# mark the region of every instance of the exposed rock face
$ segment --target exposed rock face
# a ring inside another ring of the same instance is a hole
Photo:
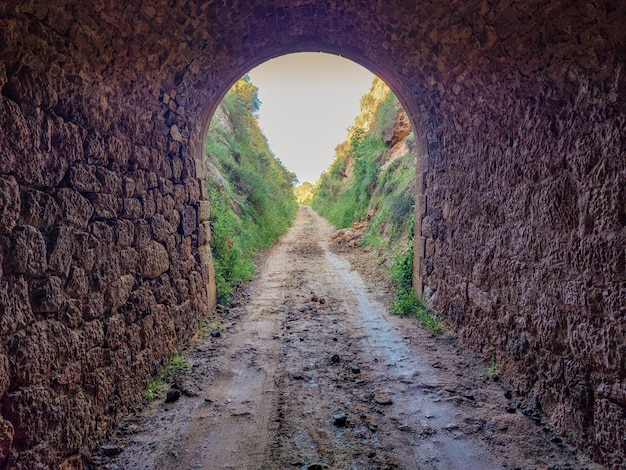
[[[45,2],[8,0],[0,5],[0,441],[0,467],[29,468],[63,462],[67,469],[77,465],[77,453],[89,450],[132,406],[155,366],[179,344],[214,301],[204,216],[198,210],[205,200],[204,133],[219,99],[237,78],[268,57],[304,49],[339,53],[373,69],[395,90],[415,127],[418,149],[418,274],[432,305],[455,323],[465,338],[486,356],[494,357],[521,389],[532,390],[555,426],[608,465],[618,465],[624,459],[626,286],[624,280],[626,144],[625,9],[623,2],[513,0],[507,3],[458,0],[445,2],[338,0],[312,2],[276,0],[141,2],[58,2],[52,7]]]

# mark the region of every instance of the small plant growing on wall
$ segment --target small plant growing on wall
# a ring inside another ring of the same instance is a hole
[[[429,310],[417,297],[412,285],[413,262],[414,258],[413,243],[413,233],[411,229],[409,239],[408,248],[404,251],[396,255],[390,269],[390,277],[395,287],[395,297],[392,303],[391,308],[392,313],[399,315],[406,315],[418,318],[424,327],[432,334],[436,336],[443,332],[443,324],[434,313]]]
[[[190,363],[180,354],[177,351],[173,356],[166,360],[162,370],[160,374],[152,379],[152,380],[148,385],[145,396],[148,401],[152,401],[164,397],[172,382],[176,373],[180,371],[186,370],[191,367]]]

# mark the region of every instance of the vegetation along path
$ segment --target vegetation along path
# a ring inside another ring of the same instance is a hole
[[[125,449],[117,456],[100,460],[96,467],[115,469],[392,469],[597,468],[565,445],[541,423],[541,416],[525,412],[526,403],[497,378],[497,371],[473,360],[471,354],[461,348],[449,333],[435,339],[412,319],[389,316],[385,311],[383,290],[367,284],[353,267],[366,264],[366,253],[355,247],[349,254],[335,249],[329,240],[335,229],[311,209],[302,205],[292,228],[270,251],[258,277],[252,281],[246,296],[222,317],[223,324],[211,325],[212,334],[194,340],[184,354],[192,366],[179,374],[175,386],[183,395],[173,403],[154,402],[141,416],[121,429],[113,445]]]

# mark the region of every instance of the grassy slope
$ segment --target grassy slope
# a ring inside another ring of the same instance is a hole
[[[413,211],[415,174],[414,139],[412,133],[404,138],[403,145],[396,144],[392,150],[385,142],[384,136],[389,134],[396,121],[400,108],[399,100],[381,81],[375,81],[370,92],[362,98],[362,112],[349,132],[347,140],[337,147],[335,160],[316,184],[316,195],[312,202],[313,207],[338,228],[350,227],[356,221],[368,221],[367,242],[376,245],[390,245],[408,236]]]
[[[248,279],[254,271],[253,257],[256,251],[270,246],[290,225],[297,209],[293,188],[295,178],[272,153],[254,115],[259,106],[256,89],[245,76],[226,95],[210,125],[207,144],[209,167],[213,174],[209,181],[211,206],[212,251],[215,268],[219,303],[228,302],[232,286]]]
[[[316,194],[311,204],[316,210],[338,228],[348,227],[359,221],[367,223],[367,232],[362,243],[384,248],[387,257],[392,259],[388,274],[395,287],[396,294],[391,307],[392,313],[416,316],[433,335],[442,332],[442,323],[417,298],[412,287],[413,255],[412,238],[415,185],[415,143],[413,134],[409,133],[398,143],[391,138],[403,115],[399,101],[379,80],[375,80],[369,93],[364,96],[361,103],[362,110],[348,134],[346,141],[337,147],[335,160],[313,188]]]

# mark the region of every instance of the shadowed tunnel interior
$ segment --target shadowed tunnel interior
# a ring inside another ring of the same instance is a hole
[[[222,96],[241,75],[268,59],[291,52],[320,51],[339,54],[365,66],[385,80],[399,97],[416,131],[417,154],[415,284],[431,308],[455,325],[463,340],[484,357],[495,359],[513,383],[541,405],[555,428],[609,466],[623,462],[625,451],[626,387],[625,304],[626,180],[626,7],[621,1],[464,0],[437,1],[313,0],[209,0],[56,2],[7,0],[0,8],[0,468],[24,468],[53,463],[73,468],[129,413],[158,364],[191,335],[192,325],[214,307],[204,143],[209,121]]]

